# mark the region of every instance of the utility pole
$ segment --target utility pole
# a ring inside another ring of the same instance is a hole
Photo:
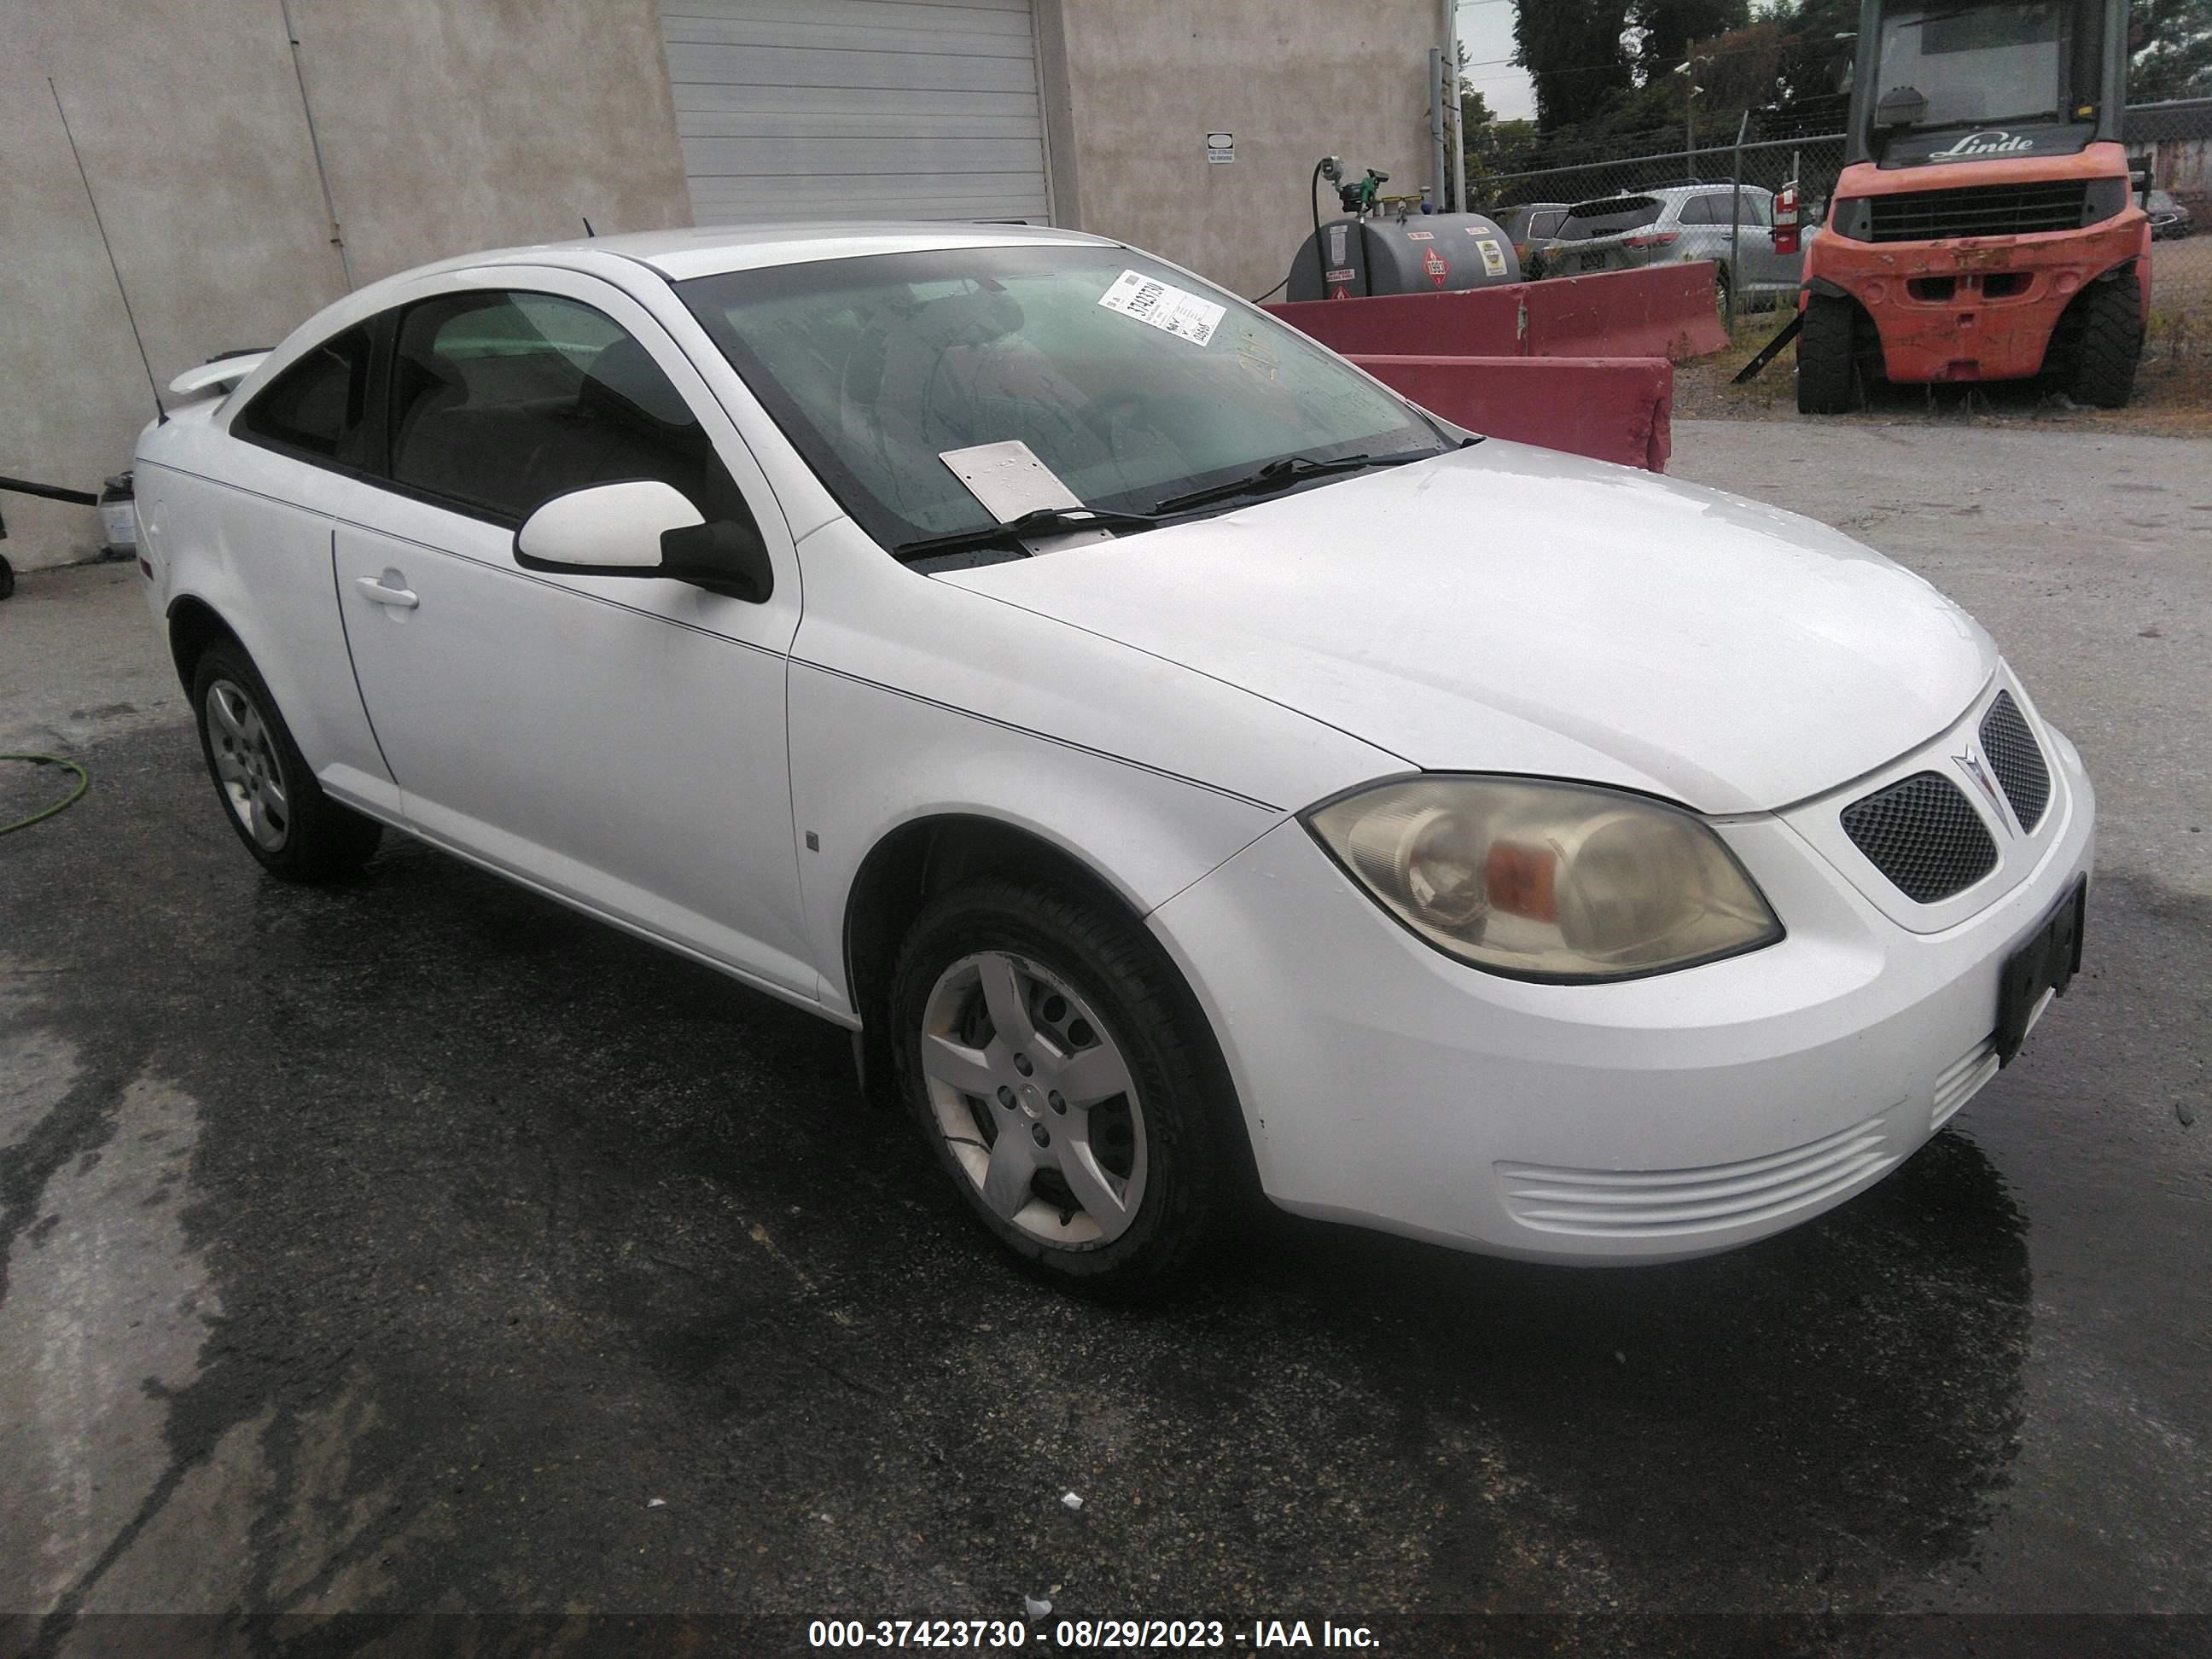
[[[1703,89],[1695,83],[1695,76],[1698,66],[1714,62],[1714,54],[1692,54],[1686,61],[1675,66],[1674,72],[1686,76],[1686,154],[1693,155],[1696,148],[1694,125],[1694,100]]]

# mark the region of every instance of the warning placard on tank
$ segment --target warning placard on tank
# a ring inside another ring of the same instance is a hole
[[[1125,270],[1097,303],[1204,347],[1208,343],[1225,313],[1225,307],[1140,273]]]

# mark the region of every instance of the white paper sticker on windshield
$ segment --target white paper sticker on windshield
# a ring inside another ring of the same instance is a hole
[[[1225,313],[1225,307],[1132,270],[1124,270],[1097,303],[1202,346],[1207,345]]]

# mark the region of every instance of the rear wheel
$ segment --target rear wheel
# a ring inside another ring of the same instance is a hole
[[[260,676],[242,647],[224,641],[205,649],[194,668],[193,700],[204,758],[233,829],[263,867],[283,879],[303,883],[326,881],[356,871],[375,852],[381,826],[327,798],[295,744]]]
[[[1730,322],[1730,281],[1725,268],[1716,267],[1714,295],[1717,315],[1725,328]]]
[[[2075,401],[2102,408],[2120,408],[2129,402],[2144,336],[2138,289],[2132,273],[2094,284],[2079,301],[2078,337],[2074,346],[2068,391]]]
[[[1866,390],[1856,353],[1856,306],[1850,299],[1816,293],[1808,295],[1797,348],[1797,408],[1802,414],[1848,413],[1863,406]]]
[[[1156,942],[1124,919],[1053,888],[992,878],[966,883],[932,901],[915,923],[896,967],[888,1013],[902,1091],[945,1172],[975,1218],[1028,1268],[1066,1288],[1118,1297],[1141,1294],[1180,1274],[1221,1221],[1236,1193],[1218,1101],[1210,1097],[1197,1012]]]

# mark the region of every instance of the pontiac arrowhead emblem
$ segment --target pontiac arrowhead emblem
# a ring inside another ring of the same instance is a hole
[[[1953,760],[1990,802],[2000,824],[2010,834],[2014,829],[2007,805],[1996,782],[1978,754],[1971,746],[1965,753],[1952,756]]]

